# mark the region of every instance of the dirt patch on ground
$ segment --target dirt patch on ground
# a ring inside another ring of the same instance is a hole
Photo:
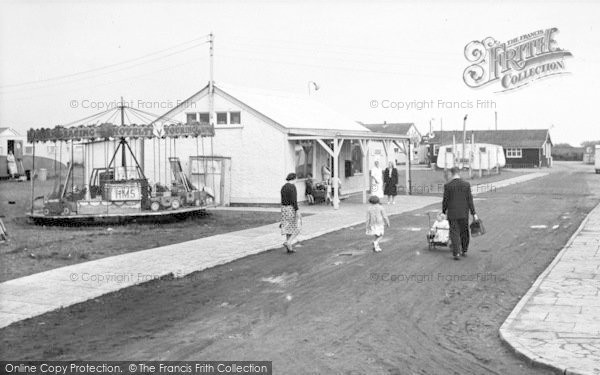
[[[274,223],[281,217],[278,212],[209,211],[192,216],[185,220],[157,223],[131,223],[122,225],[69,227],[63,226],[42,226],[29,223],[25,215],[30,205],[30,184],[6,181],[0,181],[0,213],[10,235],[10,242],[0,245],[0,282],[59,267],[115,255],[157,247]]]
[[[591,195],[584,174],[562,172],[480,196],[476,204],[488,231],[487,235],[472,240],[469,256],[458,262],[452,260],[448,250],[428,251],[425,239],[426,212],[433,207],[393,217],[392,226],[382,243],[383,253],[372,254],[362,225],[306,241],[295,255],[288,255],[281,249],[252,256],[176,280],[158,280],[15,324],[1,330],[0,357],[12,359],[78,359],[263,360],[273,361],[274,373],[361,374],[546,374],[546,370],[530,367],[503,345],[498,336],[498,329],[515,305],[537,277],[550,263],[585,216],[598,202],[598,197]],[[531,225],[546,225],[546,229],[532,229]],[[402,229],[421,227],[421,231]]]

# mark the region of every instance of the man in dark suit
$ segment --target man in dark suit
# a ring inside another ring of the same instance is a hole
[[[459,253],[466,257],[468,249],[470,237],[469,230],[469,211],[473,216],[473,220],[478,220],[475,210],[471,190],[470,184],[459,177],[459,168],[453,167],[448,171],[446,177],[450,180],[444,186],[444,191],[442,207],[443,213],[447,215],[450,227],[450,234],[449,232],[454,259],[459,260]],[[459,252],[459,245],[461,248]]]

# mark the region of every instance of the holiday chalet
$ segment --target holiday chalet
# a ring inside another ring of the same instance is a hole
[[[214,85],[213,101],[215,137],[202,140],[202,158],[210,158],[211,163],[195,163],[198,147],[197,141],[192,138],[179,138],[176,146],[184,171],[189,172],[193,181],[200,175],[213,175],[209,179],[201,178],[196,181],[212,181],[218,202],[222,204],[278,204],[280,200],[280,189],[288,173],[295,172],[298,176],[297,188],[299,201],[304,199],[305,178],[311,173],[315,182],[323,180],[322,169],[326,165],[331,169],[334,178],[339,178],[342,194],[362,193],[365,202],[370,183],[369,172],[369,148],[374,142],[386,145],[386,150],[396,146],[404,149],[411,137],[374,132],[323,105],[311,97],[277,92],[269,92],[218,85]],[[208,85],[182,103],[157,119],[154,123],[209,123],[210,89]],[[152,166],[150,162],[145,168],[147,176],[152,177]],[[333,198],[336,208],[339,199]],[[338,188],[333,191],[338,196]]]

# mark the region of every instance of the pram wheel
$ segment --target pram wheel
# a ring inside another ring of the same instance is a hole
[[[435,243],[434,245],[433,238],[434,238],[432,234],[427,234],[428,248],[430,251],[434,249],[435,247]]]

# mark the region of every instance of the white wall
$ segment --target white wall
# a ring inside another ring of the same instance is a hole
[[[279,203],[281,185],[285,182],[285,177],[291,170],[286,169],[287,148],[285,134],[252,113],[221,97],[216,94],[214,104],[215,112],[241,112],[241,125],[216,125],[211,153],[211,137],[204,138],[204,155],[231,157],[231,203]],[[176,151],[182,163],[182,168],[187,175],[190,171],[189,164],[189,158],[196,155],[196,138],[180,138],[177,142]],[[175,120],[186,123],[186,112],[208,112],[209,106],[208,97],[204,97],[179,114],[172,116]],[[152,179],[156,169],[153,165],[152,146],[152,140],[147,140],[145,167],[148,177]],[[160,149],[162,159],[165,151],[164,144]],[[199,153],[202,154],[202,141],[199,140]],[[159,180],[164,181],[164,162],[161,168],[163,177]],[[169,147],[165,150],[169,153]]]

